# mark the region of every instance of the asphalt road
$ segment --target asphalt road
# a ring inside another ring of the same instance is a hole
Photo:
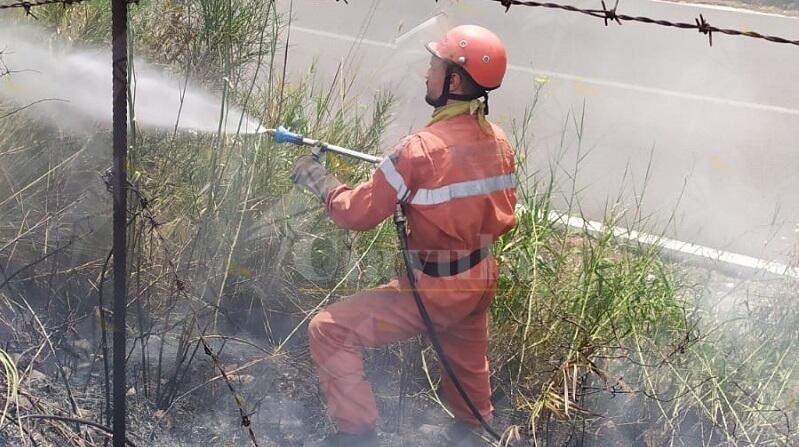
[[[516,6],[508,14],[493,1],[350,0],[348,4],[326,0],[301,0],[293,3],[288,72],[300,76],[315,66],[317,83],[328,86],[340,65],[346,83],[337,85],[336,92],[352,81],[349,93],[367,102],[377,89],[390,89],[398,99],[385,147],[405,132],[425,124],[431,110],[424,102],[424,74],[429,56],[420,45],[449,23],[476,23],[494,30],[507,43],[511,67],[502,88],[491,95],[491,118],[511,132],[519,127],[526,109],[533,104],[537,85],[541,88],[526,137],[529,170],[542,180],[554,172],[558,187],[556,206],[597,221],[613,210],[627,213],[618,223],[692,243],[785,263],[792,262],[799,237],[799,46],[715,34],[711,48],[706,37],[696,32],[635,23],[607,26],[599,19],[569,12]],[[625,0],[618,12],[674,21],[692,22],[700,13],[714,26],[755,31],[799,40],[799,19],[726,8],[637,0]],[[579,1],[570,3],[583,8],[598,8],[598,2]],[[442,11],[447,17],[428,21]],[[408,33],[427,20],[427,27]]]

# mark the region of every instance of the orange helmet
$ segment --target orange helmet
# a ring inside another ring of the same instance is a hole
[[[474,80],[477,85],[486,90],[492,90],[497,88],[501,85],[507,66],[507,58],[505,46],[497,36],[487,29],[474,25],[463,25],[452,28],[440,41],[427,43],[426,47],[432,54],[439,58],[452,63],[460,67]]]

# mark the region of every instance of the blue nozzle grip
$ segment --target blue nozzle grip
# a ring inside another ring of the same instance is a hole
[[[278,143],[291,143],[301,145],[303,142],[303,138],[301,135],[291,132],[287,129],[282,126],[279,126],[274,135],[274,141]]]

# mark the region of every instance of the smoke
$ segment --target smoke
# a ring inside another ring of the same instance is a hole
[[[16,109],[21,108],[62,128],[79,130],[89,124],[110,125],[112,114],[112,77],[110,48],[82,48],[49,41],[44,31],[31,27],[4,23],[0,28],[0,48],[3,65],[0,70],[5,75],[0,78],[0,100],[11,103]],[[226,106],[223,111],[221,99],[179,79],[170,76],[143,61],[134,59],[132,66],[136,67],[130,79],[136,124],[165,129],[175,128],[205,132],[215,132],[220,129],[228,133],[254,133],[260,130],[259,123],[238,108]]]

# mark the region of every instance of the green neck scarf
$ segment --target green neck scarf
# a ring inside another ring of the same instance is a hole
[[[485,117],[485,106],[483,102],[477,99],[467,101],[458,101],[436,108],[433,113],[431,120],[427,125],[429,126],[440,121],[466,113],[472,115],[476,115],[480,128],[485,134],[489,135],[493,134],[491,127]]]

